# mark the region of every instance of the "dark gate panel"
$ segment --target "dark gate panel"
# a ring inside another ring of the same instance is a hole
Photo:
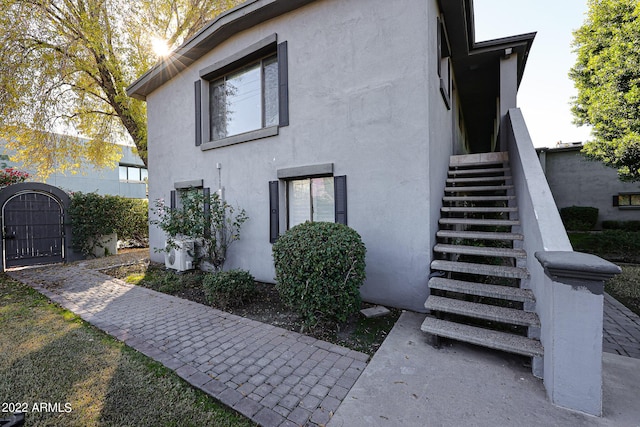
[[[4,228],[5,260],[5,267],[22,266],[59,262],[63,261],[64,238],[63,233],[63,209],[57,200],[49,195],[36,192],[25,192],[17,195],[8,200],[3,208]]]

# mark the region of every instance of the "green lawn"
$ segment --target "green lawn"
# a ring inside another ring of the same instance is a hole
[[[238,414],[221,406],[206,394],[195,389],[166,368],[82,321],[73,314],[58,307],[30,288],[12,280],[4,275],[0,275],[0,376],[0,405],[7,409],[9,403],[27,404],[26,426],[249,426],[253,424]],[[31,412],[40,407],[41,403],[45,403],[45,412]],[[0,412],[0,418],[6,418],[11,414]]]

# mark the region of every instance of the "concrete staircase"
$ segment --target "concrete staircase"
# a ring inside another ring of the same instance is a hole
[[[442,338],[448,338],[531,357],[534,375],[542,376],[542,345],[538,339],[540,335],[540,322],[536,313],[534,294],[526,287],[529,274],[525,266],[527,254],[521,249],[523,237],[519,232],[520,227],[508,160],[508,152],[475,154],[451,157],[438,234],[438,242],[434,247],[434,259],[431,264],[432,273],[429,281],[430,295],[425,304],[432,314],[425,319],[421,329],[430,334],[438,341]]]

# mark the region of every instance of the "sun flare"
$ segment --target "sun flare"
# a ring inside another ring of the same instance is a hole
[[[151,41],[151,44],[153,52],[159,57],[164,57],[168,55],[170,51],[170,49],[166,41],[165,40],[158,37],[153,37]]]

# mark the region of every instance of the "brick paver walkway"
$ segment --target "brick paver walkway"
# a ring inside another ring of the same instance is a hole
[[[190,383],[263,426],[325,425],[365,368],[368,355],[293,332],[227,313],[196,303],[129,284],[78,264],[11,271],[10,276],[30,285],[51,299],[130,346],[165,365]]]
[[[607,352],[640,359],[640,317],[609,295],[605,293],[604,302],[604,309],[603,350]]]

